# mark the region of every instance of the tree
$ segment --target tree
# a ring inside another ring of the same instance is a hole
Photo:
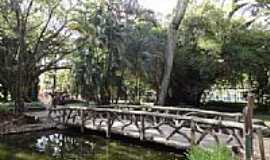
[[[141,90],[143,85],[149,85],[157,91],[159,91],[160,80],[160,76],[162,71],[163,64],[162,60],[162,56],[164,52],[165,41],[165,37],[164,30],[160,26],[148,21],[145,21],[135,25],[129,29],[127,38],[126,39],[126,50],[124,56],[123,55],[124,61],[124,65],[131,73],[126,81],[132,82],[128,79],[134,79],[134,83],[133,87],[128,88],[133,92],[133,102],[139,103],[142,95]]]
[[[223,43],[223,34],[226,29],[227,22],[224,18],[223,12],[212,5],[207,4],[195,9],[196,13],[187,13],[185,20],[183,22],[181,27],[178,31],[180,36],[178,37],[172,73],[168,95],[166,97],[166,105],[172,105],[187,104],[196,106],[200,105],[202,95],[204,94],[205,90],[210,89],[212,85],[216,84],[218,80],[222,79],[225,74],[222,65],[219,61],[221,52],[221,47]]]
[[[165,64],[164,68],[163,77],[161,85],[161,88],[158,99],[158,104],[163,105],[165,104],[165,98],[166,98],[170,80],[172,68],[173,67],[174,51],[176,46],[177,36],[177,32],[180,25],[184,17],[189,0],[178,0],[177,5],[174,11],[173,18],[169,26],[168,33],[167,43],[166,52],[164,56],[165,60]]]
[[[122,48],[123,34],[123,30],[124,26],[120,22],[120,15],[121,11],[119,9],[121,3],[114,3],[111,1],[103,1],[99,3],[91,3],[86,1],[83,5],[84,8],[79,13],[76,17],[76,23],[71,26],[72,29],[79,32],[80,36],[77,40],[77,44],[83,46],[79,48],[74,56],[77,61],[74,69],[76,78],[82,82],[79,87],[83,96],[88,100],[93,100],[101,104],[109,104],[112,97],[112,89],[114,85],[113,83],[117,81],[119,77],[115,74],[119,67],[119,60]]]
[[[36,92],[36,87],[38,83],[38,79],[39,75],[49,70],[58,68],[57,63],[63,59],[68,54],[72,52],[69,42],[70,33],[65,29],[69,21],[68,13],[72,10],[73,6],[72,4],[70,8],[64,8],[60,1],[52,1],[30,0],[23,1],[21,0],[16,1],[10,0],[0,0],[0,20],[1,24],[0,31],[0,45],[1,47],[0,52],[1,56],[0,60],[3,65],[0,71],[1,83],[7,87],[15,101],[16,111],[24,111],[24,101],[29,101],[29,93]]]
[[[127,97],[127,92],[136,90],[135,98],[139,97],[141,82],[143,75],[143,59],[145,51],[154,51],[154,44],[149,37],[151,31],[155,24],[155,21],[152,17],[152,12],[149,11],[142,8],[135,3],[137,1],[121,1],[104,1],[108,3],[84,3],[85,9],[78,15],[76,24],[71,27],[79,32],[80,36],[77,42],[83,45],[74,56],[76,57],[74,72],[79,83],[79,87],[82,95],[89,100],[93,100],[100,104],[116,103],[121,95]],[[135,87],[127,86],[126,82],[131,79],[135,79],[136,83]]]

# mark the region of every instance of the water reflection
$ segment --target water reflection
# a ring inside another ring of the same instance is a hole
[[[55,133],[56,134],[46,135],[48,136],[43,136],[37,139],[35,146],[36,151],[40,152],[41,153],[45,153],[51,155],[51,156],[57,158],[66,159],[76,156],[74,155],[78,155],[81,157],[79,158],[93,157],[93,156],[95,152],[95,147],[97,142],[95,142],[85,139],[76,137],[68,136],[63,134]]]
[[[118,141],[112,141],[96,136],[88,136],[74,135],[67,133],[38,133],[34,134],[30,134],[15,136],[8,136],[4,138],[0,138],[0,145],[8,146],[4,149],[8,149],[12,152],[16,152],[35,153],[39,156],[38,160],[99,160],[173,160],[180,159],[178,155],[167,153],[145,148],[135,145],[125,144]],[[14,160],[22,160],[15,157]],[[47,158],[40,158],[41,156]],[[1,147],[0,150],[1,153]]]

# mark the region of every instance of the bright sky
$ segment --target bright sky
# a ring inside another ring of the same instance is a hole
[[[157,13],[162,13],[164,17],[165,16],[168,14],[172,13],[173,9],[176,5],[177,0],[139,0],[139,3],[145,7],[146,8],[151,9]]]

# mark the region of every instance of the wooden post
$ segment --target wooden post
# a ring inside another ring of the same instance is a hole
[[[145,138],[145,129],[144,116],[142,115],[140,115],[140,120],[141,124],[140,131],[140,140],[144,140]]]
[[[247,99],[247,105],[244,109],[243,113],[244,121],[244,155],[244,160],[252,160],[254,154],[253,153],[253,126],[252,128],[253,109],[255,105],[254,104],[254,98],[253,94],[249,93]]]
[[[107,112],[107,124],[106,137],[109,138],[111,137],[111,126],[112,128],[111,116],[110,112]]]
[[[241,122],[241,116],[236,116],[235,120],[238,122]]]
[[[85,121],[85,117],[84,110],[82,109],[80,110],[81,118],[81,133],[84,133]]]
[[[257,132],[258,139],[259,143],[260,156],[261,160],[266,160],[264,147],[264,143],[262,131],[259,129]]]
[[[66,109],[63,109],[63,113],[62,122],[65,127],[66,127]]]
[[[48,114],[48,119],[51,120],[52,120],[52,109],[50,108],[47,110],[49,111]]]
[[[196,139],[195,134],[195,123],[193,120],[189,123],[191,123],[190,126],[191,130],[190,134],[190,138],[191,142],[190,142],[192,146],[195,145],[195,137]]]

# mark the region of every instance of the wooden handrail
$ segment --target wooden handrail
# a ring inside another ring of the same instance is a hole
[[[219,120],[207,118],[203,118],[192,116],[187,116],[177,115],[166,113],[160,113],[144,111],[120,110],[122,109],[101,108],[78,107],[74,107],[70,106],[72,107],[61,108],[51,109],[55,111],[68,110],[73,110],[82,111],[80,110],[86,111],[105,112],[109,112],[121,114],[132,115],[141,116],[139,115],[146,116],[152,116],[162,118],[172,119],[179,120],[184,120],[193,121],[197,123],[204,124],[214,125],[218,125],[222,127],[225,127],[239,129],[243,129],[243,123],[235,121],[225,120]],[[267,127],[258,125],[254,125],[254,130],[259,130],[264,131],[270,129]]]
[[[100,105],[96,107],[99,108],[123,108],[134,109],[145,110],[152,111],[150,110],[160,111],[164,111],[189,112],[193,112],[206,115],[221,116],[232,118],[237,117],[242,118],[242,113],[231,113],[225,112],[211,111],[200,109],[190,108],[186,108],[187,106],[176,107],[172,106],[153,106],[141,105],[143,106],[135,105],[128,105],[118,104],[116,105]]]

